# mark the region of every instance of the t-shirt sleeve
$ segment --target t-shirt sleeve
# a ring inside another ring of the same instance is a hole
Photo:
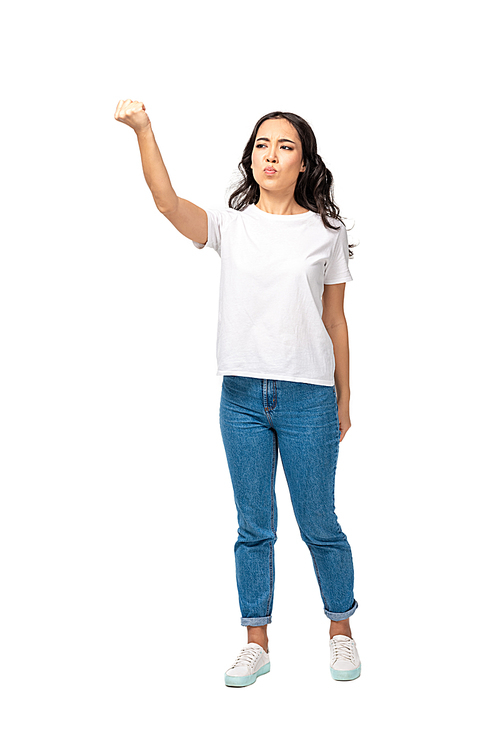
[[[221,256],[221,245],[222,225],[224,212],[219,209],[209,208],[204,209],[207,214],[208,224],[208,238],[205,244],[198,243],[193,240],[192,241],[195,247],[202,250],[205,247],[209,247],[215,250]]]
[[[349,252],[347,232],[346,227],[340,223],[340,229],[334,232],[336,236],[333,240],[333,244],[330,256],[325,269],[324,284],[333,284],[346,282],[354,280],[349,270]]]

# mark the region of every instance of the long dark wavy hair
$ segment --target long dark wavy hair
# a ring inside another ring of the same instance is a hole
[[[295,128],[299,136],[302,146],[302,155],[305,166],[305,171],[299,173],[295,188],[294,197],[297,203],[304,208],[320,214],[325,227],[339,231],[339,226],[332,226],[327,219],[331,218],[336,219],[346,226],[334,201],[333,186],[334,182],[332,174],[317,152],[317,142],[313,131],[308,122],[298,115],[289,112],[275,111],[263,116],[258,120],[244,149],[242,157],[238,167],[241,177],[228,189],[233,189],[228,201],[229,207],[238,210],[244,210],[248,205],[257,203],[260,196],[260,187],[254,178],[251,167],[252,163],[252,153],[259,128],[265,120],[283,118],[289,121]],[[349,244],[349,257],[354,257],[351,248],[357,245]]]

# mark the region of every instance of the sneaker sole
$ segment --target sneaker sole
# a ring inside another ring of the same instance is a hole
[[[246,676],[230,676],[225,673],[225,682],[226,686],[237,687],[242,687],[247,686],[255,682],[258,677],[269,672],[270,670],[270,663],[267,663],[256,672],[253,674]]]
[[[351,670],[336,670],[331,667],[330,668],[331,675],[333,679],[338,680],[352,680],[357,678],[360,676],[361,668],[361,663],[360,666],[355,669]]]

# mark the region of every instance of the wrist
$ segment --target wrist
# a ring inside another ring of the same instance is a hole
[[[339,391],[337,388],[337,402],[340,403],[349,403],[350,399],[350,391],[344,391],[346,390]]]
[[[152,132],[151,122],[148,123],[148,124],[139,128],[135,129],[135,132],[138,138],[142,136],[147,135]]]

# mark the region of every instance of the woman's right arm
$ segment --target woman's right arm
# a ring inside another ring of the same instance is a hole
[[[208,224],[207,215],[204,209],[184,199],[178,197],[171,184],[170,179],[152,130],[151,123],[142,102],[127,100],[120,100],[115,111],[115,119],[129,125],[136,133],[138,141],[144,175],[158,209],[175,227],[184,236],[202,245],[208,241]]]

